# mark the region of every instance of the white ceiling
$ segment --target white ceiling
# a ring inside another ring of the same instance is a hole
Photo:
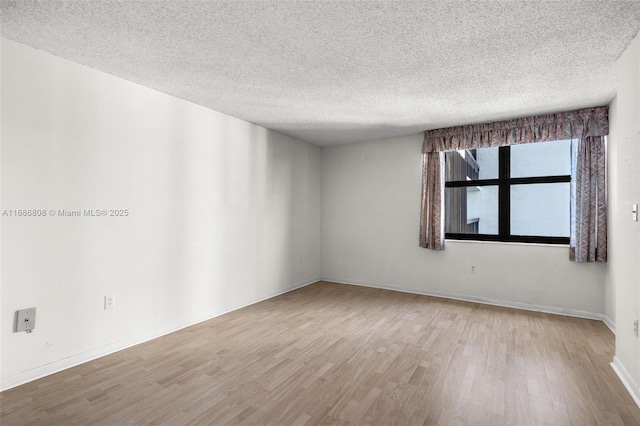
[[[323,146],[418,133],[422,130],[608,104],[615,94],[615,61],[640,29],[640,1],[266,1],[63,1],[2,0],[2,36],[262,126]]]

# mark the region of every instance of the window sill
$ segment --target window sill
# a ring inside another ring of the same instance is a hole
[[[529,247],[533,246],[544,247],[565,248],[569,248],[569,244],[556,244],[534,243],[515,242],[493,241],[464,240],[454,239],[445,239],[445,244],[451,244],[449,243],[460,244],[458,243],[467,244],[474,244],[507,245],[525,246]]]

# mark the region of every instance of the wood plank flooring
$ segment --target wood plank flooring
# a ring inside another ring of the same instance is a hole
[[[614,336],[601,322],[325,282],[320,282],[1,393],[0,397],[1,425],[352,425],[640,425],[640,410],[610,367],[614,349]]]

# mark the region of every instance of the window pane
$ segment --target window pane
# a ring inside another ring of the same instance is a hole
[[[531,177],[544,176],[567,175],[571,174],[571,140],[558,141],[539,143],[533,143],[511,146],[511,177]]]
[[[537,236],[550,236],[569,237],[570,231],[570,183],[553,183],[551,184],[539,184],[517,185],[511,186],[511,235]]]
[[[477,187],[445,188],[445,233],[486,234],[498,235],[498,186],[482,186]]]
[[[494,179],[498,177],[498,147],[493,148],[485,148],[470,150],[464,150],[445,152],[445,181],[462,181],[484,179]]]

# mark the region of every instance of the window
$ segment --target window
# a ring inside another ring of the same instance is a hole
[[[571,180],[571,160],[572,146],[570,140],[445,152],[445,238],[452,239],[559,244],[569,244],[570,230]]]

